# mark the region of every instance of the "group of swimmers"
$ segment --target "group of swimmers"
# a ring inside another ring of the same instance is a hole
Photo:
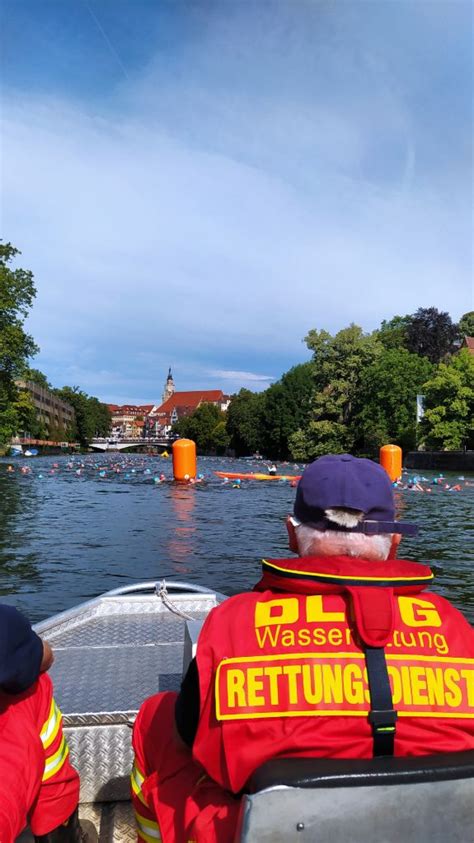
[[[432,479],[422,476],[416,475],[409,477],[405,481],[401,478],[393,483],[393,486],[398,489],[429,493],[433,492],[431,486],[436,486],[445,491],[452,492],[457,492],[462,491],[463,486],[474,486],[474,483],[467,481],[464,476],[460,476],[456,479],[463,482],[458,482],[454,484],[447,483],[445,476],[441,473]],[[424,483],[430,485],[423,486]]]
[[[173,477],[156,471],[155,458],[151,462],[150,457],[138,458],[134,456],[123,455],[113,462],[107,460],[97,461],[97,457],[78,456],[59,462],[36,464],[34,468],[29,464],[7,464],[7,473],[12,475],[17,474],[34,476],[41,480],[48,476],[69,474],[86,478],[97,477],[102,480],[121,479],[135,481],[141,478],[157,485],[173,481]],[[393,483],[395,489],[409,491],[431,493],[434,487],[440,491],[459,492],[465,488],[474,486],[474,482],[468,480],[463,476],[456,477],[456,482],[448,482],[442,472],[431,478],[419,474],[409,475],[404,469],[404,476]],[[191,485],[203,483],[207,480],[203,473],[199,473],[195,478],[187,476],[186,481]],[[235,489],[242,489],[242,479],[224,478],[223,483],[228,484]],[[267,466],[269,475],[275,475],[277,471],[276,465]],[[297,486],[297,480],[287,479],[291,486]],[[296,465],[291,467],[298,469]]]

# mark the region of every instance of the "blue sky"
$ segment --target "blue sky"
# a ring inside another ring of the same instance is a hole
[[[472,213],[472,4],[461,0],[351,0],[199,0],[1,0],[2,60],[2,181],[1,236],[22,250],[21,264],[34,270],[38,294],[28,326],[42,349],[35,361],[55,385],[76,384],[105,401],[158,401],[171,364],[177,388],[262,389],[309,355],[302,339],[312,327],[337,331],[352,321],[371,331],[385,318],[433,305],[458,317],[473,308]]]

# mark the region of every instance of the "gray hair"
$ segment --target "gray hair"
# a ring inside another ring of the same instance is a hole
[[[385,534],[367,535],[362,533],[342,531],[333,529],[322,531],[314,528],[307,524],[299,524],[295,531],[299,556],[326,556],[343,555],[377,561],[383,561],[388,558],[392,541],[392,534]],[[339,508],[325,510],[325,517],[332,522],[346,528],[355,527],[363,518],[364,512]]]

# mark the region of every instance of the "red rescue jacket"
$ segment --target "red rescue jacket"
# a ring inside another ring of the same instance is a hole
[[[373,562],[346,557],[263,561],[263,576],[253,592],[231,597],[209,614],[199,638],[197,653],[201,707],[193,754],[213,780],[235,793],[242,789],[252,772],[268,759],[279,756],[361,758],[373,756],[372,730],[367,718],[371,706],[363,646],[384,647],[394,707],[398,713],[394,755],[418,755],[474,749],[474,631],[464,617],[441,596],[422,593],[434,577],[428,567],[407,561]]]

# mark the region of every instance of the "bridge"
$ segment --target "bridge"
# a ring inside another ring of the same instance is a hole
[[[176,437],[164,437],[130,438],[101,438],[97,437],[90,441],[89,447],[102,452],[109,451],[119,451],[127,449],[149,447],[169,449]]]

